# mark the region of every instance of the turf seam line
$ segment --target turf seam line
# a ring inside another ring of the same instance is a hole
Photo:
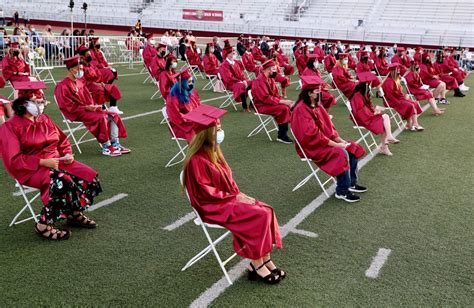
[[[294,228],[296,229],[291,230],[291,233],[308,237],[315,238],[319,237],[319,235],[318,234],[313,232]]]
[[[183,225],[192,220],[196,217],[194,212],[191,212],[180,218],[173,223],[163,228],[163,229],[168,231],[172,231],[178,228]]]
[[[120,193],[108,199],[102,201],[88,208],[87,211],[91,212],[100,208],[111,204],[124,198],[128,196],[128,194],[124,193]]]
[[[287,234],[293,230],[305,219],[324,203],[327,199],[331,198],[322,193],[319,196],[303,208],[300,212],[281,228],[281,238],[283,239]],[[206,307],[221,295],[230,285],[224,275],[223,277],[206,290],[196,299],[190,304],[190,308]],[[236,281],[245,271],[248,260],[243,259],[228,271],[229,276],[232,281]],[[366,155],[363,159],[359,161],[359,170],[363,168],[363,167],[376,156]],[[335,192],[336,183],[327,189],[328,194],[331,195]],[[394,137],[396,137],[405,129],[400,128],[393,132]],[[422,108],[424,113],[429,107],[429,103]]]
[[[380,270],[386,262],[388,258],[391,253],[391,249],[383,248],[379,248],[379,249],[375,257],[374,257],[370,266],[366,271],[365,274],[366,277],[374,279],[378,277]]]

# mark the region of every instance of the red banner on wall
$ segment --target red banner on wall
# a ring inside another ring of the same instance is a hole
[[[187,9],[183,9],[183,19],[192,20],[213,21],[223,21],[223,11],[211,10],[205,10]]]

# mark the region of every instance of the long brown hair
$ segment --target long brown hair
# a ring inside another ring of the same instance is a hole
[[[400,80],[401,82],[400,74],[396,69],[392,69],[391,71],[390,69],[390,77],[393,79],[398,90],[400,90],[402,89]]]

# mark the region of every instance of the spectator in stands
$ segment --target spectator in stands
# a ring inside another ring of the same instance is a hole
[[[303,83],[301,92],[292,112],[291,119],[292,133],[301,146],[307,158],[311,159],[320,169],[331,176],[335,176],[337,181],[335,198],[343,200],[347,202],[357,202],[361,198],[353,193],[355,192],[364,192],[368,189],[357,184],[358,159],[365,153],[364,149],[356,143],[351,141],[346,141],[340,137],[333,124],[327,111],[322,107],[321,100],[321,88],[324,83],[323,80],[315,76],[302,76],[301,78]],[[298,155],[303,158],[304,156],[299,147],[295,145]]]
[[[31,25],[28,25],[28,33],[29,40],[31,43],[31,47],[36,48],[40,46],[40,38],[34,27],[30,24]]]
[[[88,33],[88,37],[94,37],[95,35],[95,30],[94,29],[90,29]]]
[[[244,75],[240,66],[236,61],[237,55],[233,47],[229,45],[224,48],[223,53],[225,60],[219,68],[219,72],[222,78],[223,83],[227,90],[233,92],[233,98],[234,100],[242,102],[242,107],[244,112],[250,112],[249,106],[247,104],[247,91],[251,89],[252,81],[247,79]]]
[[[389,144],[395,144],[400,142],[392,135],[391,126],[391,121],[389,115],[382,113],[386,108],[372,105],[370,89],[372,82],[376,82],[379,81],[378,77],[369,72],[363,72],[361,73],[357,73],[357,77],[359,82],[354,91],[354,95],[350,99],[351,111],[357,125],[361,126],[373,133],[381,136],[381,142],[379,146],[379,153],[389,156],[393,156],[388,147]]]
[[[215,36],[213,37],[214,49],[214,54],[221,64],[223,62],[222,49],[220,45],[219,38]]]
[[[43,42],[45,50],[45,58],[48,59],[53,58],[59,55],[59,50],[58,43],[50,25],[46,25],[45,30],[43,33]]]
[[[406,129],[415,132],[425,130],[418,122],[418,117],[423,111],[418,102],[410,99],[408,95],[403,93],[403,88],[401,84],[401,77],[398,63],[389,64],[389,74],[382,85],[385,96],[384,102],[386,106],[395,109],[403,119],[407,121]]]
[[[334,45],[333,44],[330,48],[329,54],[325,57],[324,61],[324,65],[325,69],[328,73],[331,73],[334,67],[337,63],[336,55],[337,53],[337,47]]]
[[[237,43],[236,48],[239,55],[240,56],[242,57],[246,50],[245,46],[244,45],[243,38],[243,34],[241,34],[237,39]]]
[[[17,99],[13,103],[15,116],[2,126],[0,130],[0,139],[2,143],[1,154],[4,165],[9,174],[20,183],[40,190],[43,207],[38,221],[35,226],[35,230],[41,237],[51,240],[67,240],[71,234],[69,230],[56,228],[54,224],[67,217],[67,225],[72,227],[95,228],[97,223],[82,213],[92,204],[94,199],[102,190],[97,176],[97,172],[88,166],[74,160],[72,149],[67,137],[55,123],[47,116],[43,114],[44,106],[42,102],[22,97]]]
[[[397,44],[394,44],[393,46],[388,49],[386,53],[386,57],[388,62],[391,62],[391,60],[396,53],[397,55],[397,48],[398,50]]]
[[[276,284],[286,277],[286,273],[275,265],[269,256],[274,247],[281,250],[282,246],[279,227],[276,216],[272,207],[241,192],[233,179],[232,172],[223,155],[220,146],[224,139],[224,134],[219,119],[226,111],[210,106],[203,105],[201,109],[190,113],[189,118],[197,127],[197,134],[190,145],[183,168],[184,177],[183,182],[190,199],[191,204],[196,210],[204,222],[219,225],[232,232],[234,240],[233,246],[237,255],[250,260],[248,275],[248,280],[258,280],[271,284]]]
[[[175,76],[176,82],[173,86],[166,100],[166,110],[171,127],[177,138],[185,138],[189,144],[196,133],[195,131],[196,125],[192,122],[187,120],[182,116],[201,105],[200,97],[197,90],[194,86],[195,81],[190,74],[188,68],[185,68]]]
[[[68,29],[64,29],[61,33],[59,39],[59,46],[63,55],[64,58],[68,58],[72,56],[74,52],[70,44],[70,38],[69,36],[70,34]]]
[[[220,64],[217,58],[214,54],[214,45],[211,41],[209,44],[208,42],[205,50],[205,54],[203,58],[203,65],[206,75],[211,76],[216,76],[218,72]]]
[[[134,29],[137,33],[141,34],[142,32],[142,24],[140,19],[139,18],[135,24]]]
[[[8,53],[2,61],[2,71],[3,77],[6,81],[10,81],[12,83],[30,80],[30,68],[20,51],[20,46],[18,42],[12,42],[9,49]]]
[[[318,68],[319,64],[318,60],[320,57],[316,54],[308,54],[308,59],[307,64],[305,69],[300,76],[315,76],[321,79],[321,74]],[[326,83],[324,83],[321,88],[321,103],[327,111],[331,107],[337,103],[335,96],[329,92],[330,86]]]
[[[177,37],[175,32],[173,31],[170,37],[170,48],[169,52],[174,54],[176,58],[178,57],[178,53],[179,41],[178,37]]]
[[[119,138],[127,138],[127,133],[125,127],[119,115],[103,109],[103,106],[95,104],[89,91],[82,80],[84,73],[82,65],[79,61],[80,57],[77,56],[63,60],[69,73],[62,81],[58,83],[55,89],[55,96],[59,107],[61,111],[68,120],[82,122],[102,146],[102,154],[108,156],[114,157],[132,152],[131,150],[124,147],[120,144]]]
[[[165,70],[160,73],[159,78],[159,84],[160,92],[166,103],[166,101],[169,95],[170,91],[172,87],[176,82],[176,75],[177,61],[175,57],[171,54],[169,54],[166,58]]]
[[[178,51],[182,61],[186,61],[185,55],[188,43],[188,41],[183,35],[179,41],[179,46]]]
[[[462,68],[466,70],[467,71],[471,71],[472,69],[474,57],[473,59],[473,53],[468,49],[470,48],[463,48],[461,58],[461,62]]]
[[[436,101],[446,98],[439,98],[444,96],[444,91],[441,92],[435,91],[436,99],[433,93],[429,89],[429,85],[424,85],[421,79],[420,74],[420,64],[413,61],[410,67],[410,69],[405,76],[406,83],[409,91],[418,101],[424,100],[428,100],[431,107],[434,115],[440,115],[444,113],[444,109],[437,108]]]
[[[278,125],[278,132],[277,141],[286,144],[291,144],[294,142],[288,136],[288,124],[290,120],[290,108],[294,105],[294,101],[284,99],[279,93],[275,80],[280,73],[277,64],[272,60],[268,60],[262,64],[262,71],[252,83],[252,90],[251,90],[255,106],[259,113],[271,115],[273,116]]]
[[[17,27],[19,26],[19,15],[18,11],[15,11],[14,16],[13,14],[14,26]]]

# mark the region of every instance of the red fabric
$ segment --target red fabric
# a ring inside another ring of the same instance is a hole
[[[348,140],[349,144],[346,148],[346,151],[352,154],[357,158],[361,158],[365,153],[365,149],[354,141],[349,141]]]
[[[413,57],[414,57],[414,62],[420,64],[421,64],[422,60],[422,53],[420,52],[416,52]]]
[[[217,58],[214,54],[210,53],[206,54],[205,53],[203,60],[204,72],[208,75],[217,75],[219,67],[219,62]]]
[[[371,66],[367,63],[359,62],[356,67],[356,73],[360,73],[367,72],[372,73],[375,77],[376,75],[371,72]],[[377,80],[372,81],[372,85],[373,87],[377,87],[380,85],[380,81],[377,76]]]
[[[204,68],[201,59],[200,55],[195,48],[191,47],[187,47],[185,52],[188,59],[189,64],[192,65],[196,65],[198,66],[200,71],[204,71]]]
[[[429,64],[422,63],[421,65],[420,63],[420,74],[419,74],[424,84],[426,84],[430,86],[430,88],[436,88],[440,84],[440,80],[435,69],[433,67],[431,63]]]
[[[327,111],[331,107],[337,103],[335,96],[328,91],[329,86],[326,83],[322,89],[321,103]],[[314,76],[321,77],[319,70],[314,70],[307,67],[300,76]]]
[[[193,90],[193,91],[189,98],[189,102],[186,104],[180,103],[178,97],[169,95],[166,100],[166,109],[169,121],[174,132],[177,137],[186,139],[190,143],[195,134],[195,129],[196,123],[185,120],[182,115],[186,114],[201,104],[200,98],[197,90]]]
[[[329,73],[331,73],[337,62],[337,61],[334,55],[332,54],[328,54],[324,59],[324,64],[325,70]]]
[[[84,75],[83,79],[87,88],[91,93],[95,104],[103,104],[110,101],[111,97],[118,101],[122,97],[121,93],[119,89],[116,85],[110,84],[103,84],[101,81],[101,75],[99,70],[91,65],[83,65]]]
[[[324,61],[325,55],[324,50],[319,46],[315,46],[314,51],[313,49],[313,54],[317,55],[317,58],[320,63],[322,63]]]
[[[90,51],[92,51],[90,53],[92,57],[92,62],[90,63],[100,69],[104,68],[109,66],[109,65],[102,51],[100,50],[91,49]]]
[[[352,77],[348,70],[343,67],[339,65],[337,65],[332,69],[332,74],[333,80],[338,89],[343,92],[343,93],[347,98],[351,97],[355,88],[358,83],[352,79]]]
[[[232,65],[227,59],[224,60],[219,69],[219,72],[222,78],[223,83],[227,90],[233,92],[233,96],[234,100],[239,101],[241,100],[240,95],[246,91],[246,88],[243,81],[247,81],[247,85],[251,85],[251,81],[246,79],[243,73],[239,63],[236,62]]]
[[[10,57],[9,54],[3,58],[2,63],[2,74],[5,80],[13,82],[16,81],[29,81],[30,68],[23,58]],[[16,73],[27,73],[29,76],[17,76]]]
[[[300,76],[306,67],[308,59],[307,55],[300,53],[296,58],[296,64],[298,71],[298,72]]]
[[[452,76],[455,77],[458,82],[458,83],[462,83],[467,76],[467,74],[465,71],[461,70],[458,63],[453,56],[448,56],[450,57],[445,58],[444,63],[446,63],[446,64],[449,69],[449,71],[453,73]]]
[[[164,99],[166,101],[172,87],[176,82],[176,78],[172,76],[176,73],[173,71],[163,71],[160,73],[159,80],[159,84],[160,92]]]
[[[201,151],[195,154],[191,159],[185,170],[185,185],[189,194],[191,204],[198,212],[204,222],[221,225],[232,232],[234,239],[233,244],[235,252],[240,256],[253,260],[261,258],[271,252],[274,244],[278,249],[282,248],[282,244],[278,222],[272,207],[260,201],[253,205],[237,201],[237,196],[240,192],[232,176],[232,172],[226,163],[220,163],[220,170],[210,161],[206,153]]]
[[[16,115],[0,127],[0,140],[2,140],[1,154],[4,165],[9,174],[21,184],[35,188],[40,189],[41,194],[41,198],[44,204],[48,204],[50,179],[49,172],[49,168],[39,166],[40,159],[55,158],[59,158],[67,154],[72,154],[72,149],[67,137],[61,130],[48,116],[43,114],[34,121]],[[98,174],[95,170],[77,161],[69,165],[64,164],[61,160],[59,168],[85,180],[90,182]]]
[[[381,76],[386,76],[390,72],[388,67],[388,63],[386,59],[378,56],[376,57],[375,58],[375,66],[377,69],[378,74]]]
[[[448,90],[452,90],[460,87],[459,86],[459,85],[455,77],[454,77],[443,72],[443,65],[440,63],[436,62],[432,64],[439,77],[441,81],[445,82],[446,84],[446,89]]]
[[[401,86],[398,87],[395,81],[389,76],[384,82],[382,86],[387,101],[389,106],[397,111],[401,116],[405,120],[411,118],[415,113],[420,114],[423,112],[418,102],[407,99],[403,91]],[[385,102],[384,100],[384,104],[387,105]]]
[[[153,58],[157,57],[158,53],[156,47],[149,43],[147,43],[144,48],[142,55],[144,62],[144,63],[146,67],[150,67],[151,64],[153,60]]]
[[[110,133],[108,120],[110,115],[119,128],[119,138],[127,138],[127,133],[124,125],[118,114],[105,111],[86,111],[85,107],[89,105],[95,105],[95,104],[87,88],[81,80],[74,81],[67,77],[55,87],[55,96],[57,100],[59,108],[66,118],[72,121],[76,121],[83,122],[86,127],[95,137],[99,143],[104,143],[110,140]]]
[[[348,56],[348,68],[353,69],[351,70],[355,70],[357,65],[356,61],[354,59],[350,53]]]
[[[375,110],[371,102],[363,95],[359,91],[352,96],[350,103],[352,109],[352,113],[355,119],[357,125],[361,126],[367,129],[373,133],[378,135],[383,133],[385,131],[383,123],[383,118],[381,114],[374,114]]]
[[[428,100],[434,97],[431,91],[422,89],[423,83],[421,79],[420,75],[410,70],[406,76],[405,74],[405,78],[407,82],[408,88],[411,94],[414,95],[417,100]]]
[[[252,94],[255,105],[259,113],[271,115],[273,116],[278,124],[288,123],[290,119],[290,108],[286,105],[279,103],[282,98],[279,94],[278,88],[276,86],[275,80],[271,78],[267,78],[264,74],[260,74],[253,82],[252,87]]]
[[[156,56],[158,57],[154,57],[151,63],[150,68],[151,73],[155,80],[158,80],[159,78],[160,73],[165,70],[166,64],[166,59],[162,57]]]
[[[252,50],[252,54],[255,60],[255,61],[259,61],[259,62],[263,63],[267,60],[268,60],[263,54],[261,50],[256,45]]]
[[[309,159],[312,159],[319,168],[331,176],[336,176],[350,169],[346,152],[341,148],[328,146],[329,140],[333,140],[339,136],[331,121],[329,116],[325,109],[321,106],[312,109],[303,102],[299,101],[293,111],[291,118],[291,126],[294,136],[298,141]],[[296,143],[295,142],[296,151],[300,157],[304,157]]]
[[[242,56],[242,61],[246,70],[254,73],[257,75],[259,70],[260,70],[260,66],[258,66],[255,64],[255,60],[251,52],[246,51]]]
[[[397,63],[401,64],[399,66],[401,76],[404,76],[407,72],[410,66],[411,66],[410,59],[407,55],[400,56],[396,54],[396,55],[393,56],[391,60],[391,63]]]

